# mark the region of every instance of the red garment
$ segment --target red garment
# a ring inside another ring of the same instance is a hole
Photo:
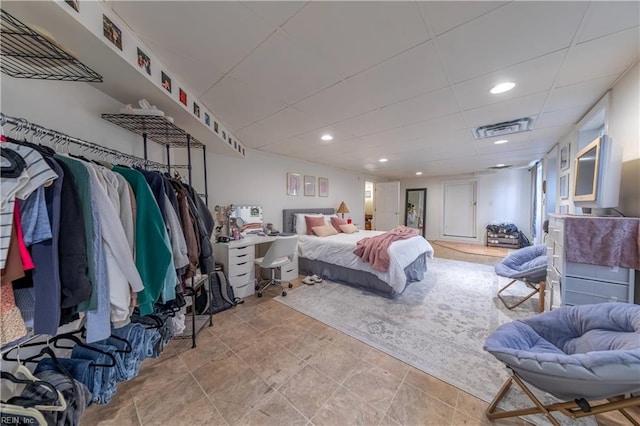
[[[14,203],[14,222],[16,227],[16,231],[18,244],[24,271],[34,269],[34,264],[30,255],[27,249],[24,241],[21,223],[18,202]]]
[[[363,261],[371,264],[372,268],[384,272],[388,271],[390,260],[388,249],[392,242],[413,237],[418,235],[418,230],[404,226],[400,226],[392,230],[378,236],[365,238],[359,241],[353,253],[362,258]]]

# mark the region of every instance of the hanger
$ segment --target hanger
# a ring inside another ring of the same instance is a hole
[[[10,389],[3,385],[3,394],[7,391],[10,395],[12,392],[15,396],[7,400],[7,403],[24,407],[32,407],[39,410],[54,411],[65,411],[67,408],[67,404],[63,395],[54,386],[47,382],[39,379],[32,374],[30,370],[23,365],[18,365],[12,373],[2,372],[2,378],[16,384],[34,387],[36,386],[46,389],[48,397],[45,399],[43,392],[34,390],[34,394],[42,398],[39,402],[31,398],[22,396],[23,390],[21,388],[19,396],[17,392],[17,387]]]
[[[131,343],[126,339],[112,334],[110,338],[117,340],[126,344],[126,349],[116,349],[115,352],[118,353],[131,353],[133,350]],[[86,328],[84,324],[78,329],[72,332],[66,333],[64,334],[73,335],[80,333],[82,337],[86,337]],[[73,349],[60,346],[55,347],[61,348],[68,349]]]
[[[51,339],[55,348],[64,349],[73,349],[73,347],[59,345],[58,342],[61,340],[70,340],[74,342],[78,346],[86,349],[92,351],[102,354],[106,356],[110,359],[111,363],[107,364],[91,363],[95,367],[114,367],[116,364],[116,360],[114,356],[110,353],[81,341],[78,337],[71,333],[64,333],[66,334],[57,335]]]

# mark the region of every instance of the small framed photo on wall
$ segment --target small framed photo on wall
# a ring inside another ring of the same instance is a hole
[[[559,191],[561,200],[562,199],[568,199],[569,197],[569,174],[565,174],[560,177],[560,186]]]
[[[297,173],[293,173],[287,172],[287,195],[296,196],[300,195],[301,191],[301,175]]]
[[[315,177],[313,176],[309,176],[305,175],[304,178],[304,195],[307,196],[315,196],[315,184],[316,186]]]
[[[560,149],[560,170],[564,170],[568,169],[570,165],[569,161],[570,153],[570,144],[567,144],[567,145]]]
[[[319,179],[318,177],[318,196],[323,197],[328,197],[329,195],[328,196],[329,189],[328,178],[324,178],[320,177]]]

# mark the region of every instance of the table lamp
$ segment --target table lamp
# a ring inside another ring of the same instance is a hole
[[[336,212],[342,214],[342,218],[344,218],[344,213],[348,213],[350,212],[345,203],[343,202],[342,201],[339,207]]]

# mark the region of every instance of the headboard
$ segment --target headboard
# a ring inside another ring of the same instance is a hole
[[[295,215],[299,213],[316,214],[335,214],[335,208],[313,208],[311,209],[283,209],[283,232],[288,233],[295,233],[294,228],[294,221]]]

